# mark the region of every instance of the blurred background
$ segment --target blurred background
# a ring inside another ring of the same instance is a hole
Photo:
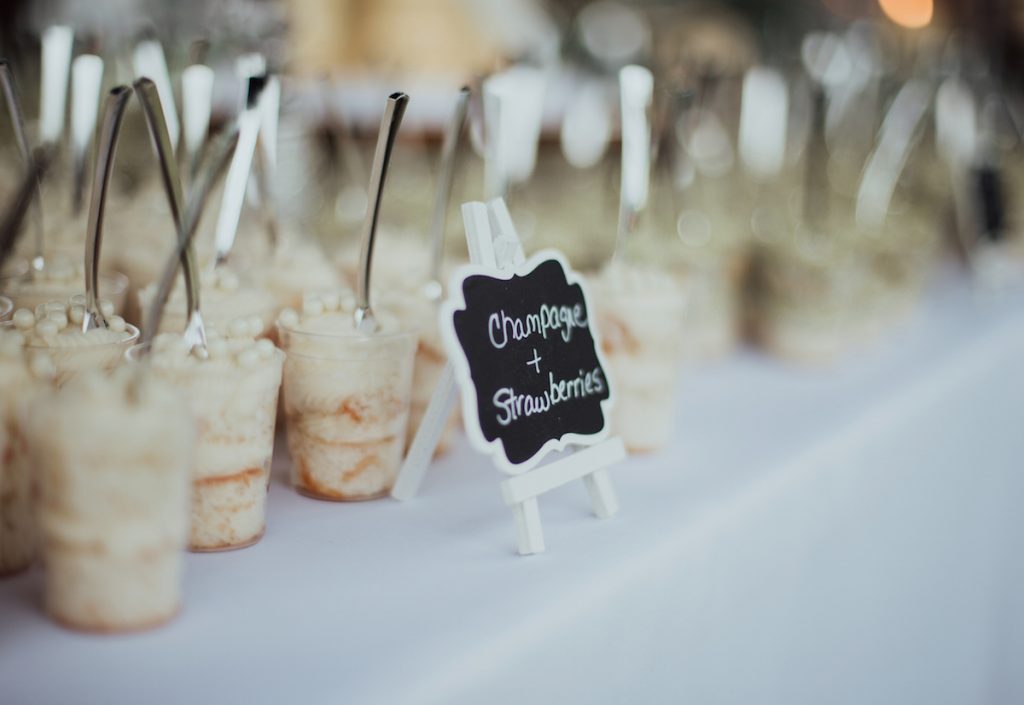
[[[688,287],[687,355],[698,361],[721,357],[745,338],[796,361],[824,362],[876,339],[911,310],[938,272],[959,267],[988,292],[1014,279],[1020,260],[1021,140],[1024,118],[1019,94],[1024,5],[1010,0],[837,0],[698,2],[582,0],[244,0],[160,2],[156,0],[18,0],[3,5],[1,52],[13,63],[31,134],[38,132],[40,34],[56,23],[74,28],[74,54],[98,53],[108,62],[103,85],[131,82],[133,51],[142,39],[157,39],[163,48],[179,102],[182,69],[198,62],[214,69],[212,130],[232,120],[244,103],[245,78],[265,68],[282,79],[281,116],[276,131],[272,189],[279,216],[319,239],[333,259],[355,262],[349,252],[364,214],[369,160],[385,96],[400,89],[412,96],[385,199],[381,258],[409,259],[429,227],[442,136],[461,85],[476,87],[469,109],[469,129],[457,161],[451,214],[462,201],[504,194],[528,249],[556,245],[583,271],[599,271],[618,247],[629,261],[667,270]],[[619,70],[630,63],[648,67],[654,75],[654,96],[648,112],[651,148],[649,195],[626,239],[619,236]],[[480,86],[504,75],[522,110],[513,159],[496,188],[485,176],[486,132]],[[117,178],[120,190],[131,197],[157,188],[141,117],[129,114]],[[0,153],[4,188],[14,183],[19,161],[12,138]],[[459,217],[448,218],[449,256],[466,251]],[[67,208],[52,189],[43,198],[51,212]]]

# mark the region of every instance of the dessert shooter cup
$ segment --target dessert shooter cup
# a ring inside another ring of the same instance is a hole
[[[123,367],[110,377],[95,373],[77,378],[63,388],[39,397],[31,408],[26,427],[29,451],[38,479],[37,521],[45,570],[45,606],[54,620],[71,628],[100,632],[132,631],[157,626],[172,617],[179,609],[184,550],[188,533],[189,475],[195,426],[183,401],[173,388],[133,368]]]
[[[0,325],[17,329],[26,337],[24,347],[29,359],[45,356],[54,367],[54,382],[59,386],[81,373],[95,370],[109,372],[120,364],[127,350],[137,342],[140,330],[116,316],[110,318],[112,327],[107,329],[94,329],[84,334],[81,330],[76,304],[68,306],[60,302],[50,302],[37,307],[34,316],[25,309],[18,309],[12,320]],[[23,317],[22,311],[30,315]],[[22,319],[27,318],[31,323]]]
[[[154,376],[178,389],[187,399],[198,428],[192,474],[192,494],[189,548],[194,551],[215,551],[242,548],[258,542],[265,530],[266,503],[273,449],[277,406],[284,356],[269,340],[210,339],[208,359],[202,360],[190,355],[179,335],[167,334],[157,338],[150,356],[151,371]],[[128,351],[129,360],[136,360],[142,351],[142,345]]]
[[[45,270],[34,279],[28,278],[26,271],[0,276],[0,290],[11,299],[15,308],[26,308],[33,310],[39,305],[54,301],[67,301],[70,297],[84,293],[84,274],[70,265],[63,267],[59,263]],[[99,275],[99,286],[104,298],[112,302],[115,313],[123,314],[127,303],[128,277],[119,272],[107,271]]]
[[[686,303],[685,289],[662,271],[658,276],[645,276],[646,268],[638,268],[635,277],[599,276],[590,283],[597,315],[597,325],[615,396],[611,427],[631,452],[651,452],[663,448],[669,441],[673,427],[676,392],[682,365]]]
[[[31,486],[32,473],[21,423],[22,409],[41,388],[29,367],[23,349],[23,336],[4,326],[0,331],[0,389],[4,390],[0,398],[0,576],[15,574],[31,565],[35,552],[35,535],[32,509]]]
[[[201,292],[203,317],[207,325],[224,331],[236,320],[242,318],[260,320],[262,337],[271,334],[278,308],[275,298],[265,289],[247,285],[233,272],[223,269],[217,271],[212,277],[203,281]],[[187,311],[184,288],[179,286],[173,290],[160,323],[159,332],[177,333],[185,330],[187,323]],[[155,282],[139,292],[138,301],[143,322],[148,315],[151,302],[156,292]]]
[[[437,304],[419,292],[409,292],[404,296],[396,296],[387,307],[398,315],[404,328],[416,331],[418,337],[414,362],[409,418],[406,437],[406,448],[415,436],[448,358],[440,336]],[[435,452],[436,456],[445,453],[449,448],[460,420],[454,408],[448,418]]]
[[[350,313],[336,314],[335,332],[308,332],[279,323],[278,336],[285,350],[283,389],[287,439],[292,461],[292,483],[300,493],[321,499],[349,501],[381,497],[391,490],[402,460],[408,421],[416,337],[413,332],[384,330],[371,336],[354,331]]]

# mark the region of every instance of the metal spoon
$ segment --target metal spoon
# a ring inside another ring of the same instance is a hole
[[[272,164],[266,149],[262,145],[258,146],[254,155],[252,170],[255,182],[260,213],[270,241],[271,251],[275,251],[280,240],[279,235],[279,227],[271,189],[269,176],[272,169]],[[266,135],[262,133],[258,142],[263,143]]]
[[[23,175],[22,181],[15,195],[0,222],[0,272],[13,250],[16,240],[21,231],[21,225],[28,210],[35,197],[40,179],[49,165],[52,155],[51,150],[41,149],[34,157],[30,156],[27,169]]]
[[[83,207],[88,151],[95,132],[104,66],[103,59],[96,55],[86,54],[75,58],[72,65],[71,143],[73,172],[72,211],[77,216]]]
[[[25,129],[23,113],[12,70],[9,63],[6,59],[0,59],[0,80],[19,151],[22,157],[26,173],[34,173],[41,177],[43,171],[33,166],[33,157]],[[36,255],[33,261],[32,271],[42,267],[44,240],[41,204],[40,179],[36,178],[33,218],[36,241]]]
[[[431,224],[431,265],[428,286],[428,296],[432,299],[438,299],[442,293],[441,272],[445,234],[455,166],[459,141],[466,119],[471,91],[468,86],[463,86],[459,92],[454,111],[447,128],[442,145],[438,182]]]
[[[214,269],[218,268],[227,261],[235,239],[244,201],[246,189],[257,145],[261,119],[259,104],[259,97],[266,80],[266,76],[256,76],[249,79],[247,101],[246,107],[238,118],[238,142],[228,172],[215,232],[215,250]]]
[[[123,117],[132,93],[128,86],[122,85],[111,89],[106,98],[93,179],[85,254],[86,305],[82,323],[83,332],[96,328],[106,328],[108,324],[100,308],[98,297],[99,259],[102,242],[102,228],[107,194]]]
[[[395,92],[388,97],[381,123],[373,161],[369,189],[368,210],[364,220],[357,287],[357,303],[354,315],[354,324],[357,331],[368,334],[374,333],[378,326],[370,306],[370,280],[373,250],[384,186],[393,147],[409,98],[405,93]]]
[[[179,262],[195,280],[194,263],[184,256],[189,251],[201,217],[214,185],[227,166],[238,141],[239,135],[237,125],[220,135],[211,146],[212,153],[208,169],[200,172],[192,185],[185,214],[179,230],[177,243],[165,266],[149,309],[141,339],[142,349],[146,350],[159,329],[164,309],[169,298]],[[189,320],[183,337],[189,347],[191,353],[205,359],[208,355],[206,346],[205,331],[198,306],[194,311],[190,310]],[[192,273],[188,272],[189,267],[193,268]]]
[[[816,235],[820,235],[824,230],[829,215],[830,207],[827,174],[828,153],[825,134],[826,95],[823,88],[815,83],[813,90],[812,123],[807,148],[804,175],[803,202],[803,214],[804,224]]]
[[[183,116],[183,142],[189,178],[193,180],[198,172],[202,150],[208,133],[211,110],[212,94],[214,83],[214,71],[208,66],[198,63],[185,68],[181,76]]]
[[[153,146],[159,161],[162,181],[171,211],[176,234],[181,232],[183,224],[183,211],[185,203],[174,149],[166,123],[157,85],[149,78],[140,78],[133,84],[136,95],[139,97]],[[197,267],[193,247],[185,247],[181,257],[185,281],[188,318],[189,323],[199,311],[200,301],[200,283],[197,273]],[[199,330],[197,334],[205,344],[205,331]]]

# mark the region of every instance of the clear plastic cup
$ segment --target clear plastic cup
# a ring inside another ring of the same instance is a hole
[[[389,302],[389,309],[397,314],[403,327],[417,332],[418,338],[415,358],[406,446],[412,443],[448,358],[442,342],[438,325],[438,305],[420,292],[406,292],[405,296],[397,296]],[[447,421],[434,454],[440,455],[448,451],[458,426],[459,416],[454,408]]]
[[[27,440],[38,483],[37,517],[41,551],[45,567],[45,606],[54,621],[76,629],[98,632],[134,631],[159,625],[175,615],[180,605],[184,550],[188,533],[189,469],[194,438],[194,422],[176,389],[126,366],[113,375],[85,374],[65,387],[40,397],[33,403],[26,422]]]
[[[273,323],[278,310],[277,303],[273,296],[264,289],[246,285],[233,280],[231,288],[203,284],[200,295],[204,323],[211,327],[226,330],[231,323],[239,319],[259,319],[263,337],[273,332]],[[188,321],[186,302],[183,288],[179,286],[175,289],[164,310],[160,325],[159,332],[179,333],[185,330]],[[156,288],[155,283],[139,292],[138,303],[141,313],[140,319],[145,323]]]
[[[76,278],[56,280],[44,279],[32,280],[24,273],[0,276],[0,290],[12,300],[15,309],[22,308],[34,310],[36,306],[53,301],[67,301],[71,296],[84,294],[84,278]],[[125,311],[129,282],[128,277],[118,272],[107,272],[99,274],[98,289],[100,297],[113,303],[115,312],[122,316]]]
[[[371,336],[358,334],[354,329],[334,334],[305,332],[279,324],[278,335],[286,354],[283,379],[283,390],[287,438],[292,460],[292,482],[300,493],[322,499],[346,501],[370,499],[386,495],[392,487],[402,460],[406,437],[412,385],[413,366],[417,337],[413,332],[382,332]]]
[[[620,437],[631,452],[653,452],[667,445],[673,430],[677,388],[681,370],[685,329],[686,298],[682,287],[653,287],[646,289],[599,278],[590,284],[600,338],[614,395],[611,430]]]
[[[21,345],[9,346],[6,340],[7,332],[0,332],[0,386],[3,390],[0,403],[0,504],[0,576],[13,574],[28,568],[35,554],[34,522],[32,514],[31,484],[33,475],[20,422],[22,408],[41,389],[29,370]]]
[[[269,342],[210,340],[211,356],[204,360],[191,356],[183,349],[162,351],[159,347],[149,358],[150,370],[155,377],[171,384],[185,396],[198,427],[192,474],[192,498],[189,548],[194,551],[215,551],[241,548],[255,544],[264,535],[267,495],[273,451],[278,394],[281,382],[284,354]],[[145,346],[138,345],[127,352],[129,361],[137,361]]]
[[[77,375],[91,371],[109,372],[115,369],[122,361],[127,350],[137,343],[140,334],[139,329],[127,323],[124,331],[116,332],[112,330],[100,331],[91,331],[87,334],[78,333],[68,336],[58,335],[49,342],[29,340],[24,346],[29,359],[44,355],[53,365],[53,379],[56,386],[61,386]],[[0,328],[10,330],[14,328],[13,320],[0,323]]]

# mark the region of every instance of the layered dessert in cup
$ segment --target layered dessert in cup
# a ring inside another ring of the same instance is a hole
[[[89,371],[110,371],[119,365],[128,349],[138,341],[139,330],[114,313],[113,304],[105,299],[99,302],[100,310],[106,318],[108,326],[82,331],[82,323],[85,313],[85,297],[77,294],[66,302],[54,301],[37,305],[34,311],[22,308],[16,311],[8,324],[24,336],[24,347],[29,357],[44,354],[51,360],[55,371],[55,383],[60,386],[77,374]]]
[[[39,391],[46,388],[53,374],[52,362],[44,355],[38,355],[30,360],[24,349],[25,337],[11,325],[0,327],[0,386],[3,390],[0,403],[0,511],[0,576],[16,573],[27,568],[32,562],[35,551],[35,535],[32,508],[32,473],[22,425],[25,407]]]
[[[265,530],[265,510],[273,449],[278,393],[280,387],[284,354],[267,339],[256,339],[261,330],[260,322],[237,319],[223,332],[208,330],[208,357],[204,359],[192,353],[183,338],[177,334],[159,334],[152,342],[148,358],[151,374],[182,392],[198,425],[195,454],[192,470],[192,495],[189,546],[192,551],[214,551],[245,547],[258,542]],[[137,359],[142,352],[140,345],[129,352],[129,359]]]
[[[337,291],[341,285],[341,278],[319,245],[308,238],[290,238],[279,243],[270,255],[257,263],[254,269],[256,273],[255,279],[263,284],[275,300],[278,313],[286,308],[301,309],[304,293],[308,291]]]
[[[406,445],[411,444],[433,395],[439,379],[448,359],[440,334],[438,323],[438,303],[427,296],[421,286],[418,290],[396,292],[394,296],[384,299],[387,309],[395,314],[402,328],[415,332],[417,337]],[[444,454],[449,449],[459,421],[457,410],[452,409],[435,451],[436,455]]]
[[[382,496],[390,492],[402,460],[407,432],[417,336],[386,317],[379,317],[380,328],[373,334],[360,333],[354,328],[353,313],[337,294],[307,296],[301,314],[291,309],[282,312],[278,325],[279,340],[286,353],[283,380],[283,391],[287,439],[292,461],[292,483],[300,493],[324,500],[364,500]]]
[[[856,341],[851,320],[854,305],[852,300],[864,278],[856,270],[864,264],[851,251],[835,241],[820,237],[816,239],[794,238],[770,244],[760,243],[755,247],[749,289],[748,311],[751,332],[759,344],[780,357],[804,363],[820,364],[831,361],[844,349]]]
[[[83,263],[61,257],[49,260],[41,270],[33,271],[24,265],[15,271],[5,273],[0,279],[0,291],[13,301],[14,307],[34,310],[38,305],[54,301],[66,301],[71,297],[84,292],[85,273]],[[112,303],[114,312],[123,315],[127,301],[128,277],[118,272],[108,271],[99,275],[99,285],[106,299]]]
[[[611,422],[611,431],[621,437],[630,452],[650,452],[667,446],[673,430],[676,389],[681,370],[686,306],[686,288],[678,279],[661,269],[651,266],[614,262],[589,280],[601,344],[616,397]]]
[[[128,365],[109,375],[94,373],[80,376],[61,389],[41,396],[32,404],[26,425],[29,451],[38,482],[37,517],[40,545],[45,567],[45,604],[47,612],[60,624],[85,631],[114,632],[147,629],[169,620],[180,608],[184,549],[187,543],[190,489],[189,477],[195,426],[184,401],[173,387]]]
[[[747,262],[745,240],[741,235],[740,219],[718,209],[716,213],[708,209],[684,208],[659,214],[655,208],[652,217],[642,220],[639,230],[627,246],[636,261],[659,265],[684,283],[687,295],[686,334],[683,343],[683,355],[686,360],[700,362],[721,358],[733,350],[741,337],[743,316],[742,311],[743,286]]]
[[[264,289],[244,282],[232,269],[218,268],[201,276],[201,300],[204,321],[211,327],[225,330],[236,320],[242,318],[260,323],[260,336],[269,335],[272,331],[277,311],[277,303],[272,295]],[[183,286],[179,284],[173,291],[167,304],[160,323],[159,332],[179,332],[185,329],[187,321],[186,293]],[[152,300],[158,287],[155,282],[139,292],[139,304],[144,318],[149,314]]]
[[[813,230],[799,224],[773,239],[761,238],[754,246],[748,289],[748,310],[751,331],[760,344],[781,357],[802,363],[821,364],[834,360],[844,352],[865,345],[881,335],[915,306],[934,262],[938,245],[934,231],[909,213],[890,212],[881,227],[873,230],[857,223],[851,208],[834,208],[821,228]]]

